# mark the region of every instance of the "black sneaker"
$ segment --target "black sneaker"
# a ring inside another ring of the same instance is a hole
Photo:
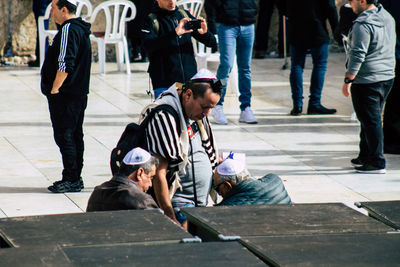
[[[364,165],[357,167],[355,167],[356,171],[356,172],[360,173],[377,174],[384,174],[386,173],[386,169],[385,168],[381,168],[373,166],[369,164],[364,164]]]
[[[76,192],[80,192],[83,188],[83,184],[81,184],[81,181],[77,180],[79,181],[74,182],[66,181],[57,181],[53,183],[54,184],[50,186],[49,185],[48,190],[54,193]]]
[[[335,109],[330,109],[323,107],[325,106],[320,105],[316,105],[314,106],[308,106],[307,113],[308,114],[310,115],[317,114],[325,115],[332,114],[336,113],[338,111]]]
[[[364,165],[364,161],[362,160],[358,157],[357,158],[351,159],[351,162],[352,166],[356,167],[360,167],[360,166]]]
[[[293,107],[292,111],[291,109],[290,115],[295,116],[299,116],[302,112],[302,107]]]

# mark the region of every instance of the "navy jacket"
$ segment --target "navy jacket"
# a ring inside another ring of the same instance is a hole
[[[90,33],[90,24],[84,21],[80,18],[75,18],[66,21],[62,24],[52,43],[48,48],[41,71],[41,90],[44,95],[49,95],[58,70],[69,73],[67,77],[60,89],[60,93],[75,96],[82,96],[88,94],[89,90],[89,84],[91,64],[91,45],[89,37]]]
[[[216,21],[223,24],[233,26],[246,25],[255,24],[256,20],[258,8],[257,1],[255,0],[212,0],[208,5],[213,6],[216,11],[215,16],[216,14]]]
[[[309,48],[321,46],[322,44],[329,43],[330,39],[327,28],[326,21],[328,20],[332,30],[334,33],[338,23],[337,9],[334,0],[279,0],[278,6],[281,11],[288,18],[288,38],[291,45]]]
[[[241,182],[232,188],[227,194],[221,203],[217,204],[220,205],[230,206],[235,205],[251,205],[274,204],[292,204],[291,200],[283,184],[281,179],[276,175],[271,173],[258,180],[254,179],[248,179]]]

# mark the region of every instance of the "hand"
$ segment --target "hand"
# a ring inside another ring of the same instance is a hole
[[[55,95],[53,94],[58,94],[59,93],[59,89],[54,88],[53,87],[50,93],[50,94]]]
[[[206,33],[208,29],[207,28],[207,24],[204,18],[200,17],[196,18],[200,20],[201,20],[201,27],[202,28],[198,29],[198,31],[200,34],[204,34]]]
[[[342,93],[345,97],[349,97],[350,95],[350,90],[351,86],[350,82],[349,84],[344,83],[342,87]]]
[[[178,36],[183,34],[192,32],[194,30],[186,30],[184,27],[184,26],[187,22],[191,20],[190,18],[183,18],[179,23],[175,29],[176,33]]]

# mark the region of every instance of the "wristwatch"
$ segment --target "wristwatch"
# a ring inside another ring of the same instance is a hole
[[[351,79],[347,77],[344,78],[344,83],[348,84],[353,82],[354,80],[355,79]]]

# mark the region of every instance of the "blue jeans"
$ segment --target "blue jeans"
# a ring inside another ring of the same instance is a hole
[[[351,89],[351,95],[354,109],[361,126],[359,148],[360,146],[359,158],[363,160],[366,163],[379,168],[385,168],[385,159],[383,153],[383,142],[382,115],[383,106],[393,84],[394,79],[370,84],[352,84]]]
[[[227,83],[231,71],[233,67],[235,53],[236,53],[238,69],[239,91],[240,93],[239,100],[241,104],[239,109],[243,110],[247,107],[249,107],[251,102],[251,62],[252,50],[254,39],[254,25],[238,26],[230,26],[222,24],[219,24],[217,31],[218,35],[220,54],[220,64],[217,73],[217,78],[223,80]],[[226,85],[222,90],[221,98],[218,104],[222,105],[224,101],[224,97],[226,93]]]
[[[310,93],[309,102],[309,106],[315,106],[321,104],[321,95],[324,83],[327,66],[328,57],[329,49],[329,42],[318,47],[310,48],[313,62],[313,67],[311,76]],[[291,87],[293,104],[294,107],[303,107],[302,99],[303,101],[303,70],[304,70],[306,54],[309,49],[304,47],[299,47],[291,45],[290,44],[291,62],[290,83]]]

